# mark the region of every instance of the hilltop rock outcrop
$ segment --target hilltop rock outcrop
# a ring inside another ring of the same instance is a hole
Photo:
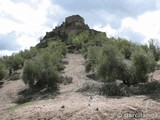
[[[47,32],[45,37],[43,38],[45,39],[58,36],[59,37],[62,39],[65,39],[70,32],[73,32],[77,34],[85,30],[89,30],[90,28],[84,23],[84,19],[80,16],[78,15],[75,15],[68,17],[64,20],[66,21],[64,22],[59,26],[54,29],[50,32]]]
[[[101,32],[88,28],[90,27],[86,24],[85,25],[85,21],[84,18],[79,15],[73,15],[68,17],[65,19],[65,23],[64,21],[60,26],[54,27],[56,28],[49,32],[46,32],[46,35],[41,39],[40,43],[35,46],[38,47],[45,47],[47,43],[47,42],[50,38],[54,38],[54,39],[58,38],[62,40],[62,41],[66,41],[69,35],[69,34],[73,32],[73,33],[78,35],[80,33],[86,30],[90,31],[91,33],[96,35],[97,34]]]

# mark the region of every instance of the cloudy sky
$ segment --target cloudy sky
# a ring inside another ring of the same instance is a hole
[[[155,39],[160,40],[160,0],[0,0],[0,56],[7,54],[9,55],[13,52],[25,49],[27,49],[31,46],[35,45],[39,42],[39,38],[45,35],[46,31],[51,31],[56,25],[60,25],[64,21],[65,17],[75,14],[78,14],[84,17],[85,21],[90,27],[107,33],[107,36],[113,36],[126,38],[135,42],[140,43],[146,43],[150,39]]]

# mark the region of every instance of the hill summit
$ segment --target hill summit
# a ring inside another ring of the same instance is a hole
[[[62,40],[60,41],[67,41],[68,37],[71,33],[75,33],[73,34],[77,35],[83,32],[88,30],[91,34],[92,32],[92,35],[96,35],[97,34],[102,32],[100,32],[89,28],[89,27],[86,23],[85,25],[85,21],[84,18],[79,15],[74,15],[70,16],[66,18],[65,17],[65,22],[64,22],[59,26],[55,27],[52,31],[48,32],[46,32],[46,34],[41,40],[39,44],[38,43],[36,47],[45,47],[47,42],[50,38],[54,38],[56,39],[58,38]]]

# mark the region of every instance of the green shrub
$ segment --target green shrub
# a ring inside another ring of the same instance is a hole
[[[1,62],[0,63],[0,80],[1,80],[5,77],[6,73],[6,69],[4,64]]]
[[[149,51],[145,54],[148,54],[146,55],[147,59],[148,71],[148,73],[154,72],[155,70],[156,64],[156,60],[155,62],[154,56],[151,51]]]
[[[5,62],[7,67],[14,69],[12,70],[17,70],[22,68],[23,66],[24,59],[22,58],[20,54],[16,53],[17,54],[14,54],[11,56],[5,58]]]
[[[24,62],[22,57],[21,56],[17,54],[17,56],[16,54],[13,58],[13,65],[12,66],[14,70],[18,70],[18,69],[22,68],[22,66],[23,62]]]
[[[118,38],[116,44],[117,45],[119,49],[127,60],[128,59],[132,56],[131,55],[133,47],[133,43],[125,39]]]
[[[121,94],[119,95],[124,96],[130,96],[131,94],[130,87],[127,85],[122,84],[124,85],[120,86],[120,88]]]
[[[75,92],[87,92],[92,93],[99,94],[100,87],[101,86],[93,83],[84,83],[81,88],[80,88]]]
[[[76,51],[77,50],[81,49],[83,44],[88,42],[89,38],[90,38],[90,34],[88,30],[87,30],[85,31],[84,31],[79,34],[75,34],[75,32],[71,32],[68,37],[67,44],[73,46],[75,46]]]
[[[45,53],[41,56],[40,56],[37,58],[33,60],[30,60],[26,61],[23,72],[23,79],[24,83],[26,83],[31,88],[45,88],[43,87],[51,88],[55,90],[58,88],[57,84],[59,80],[59,73],[57,69],[58,69],[55,63],[53,62],[56,62],[52,59],[54,59],[49,53]]]
[[[106,82],[109,81],[116,81],[114,80],[118,79],[122,77],[123,70],[125,66],[124,61],[123,63],[123,58],[119,51],[118,51],[117,47],[116,47],[112,45],[107,45],[102,48],[102,52],[99,58],[98,59],[97,71],[97,75],[98,77]]]
[[[131,85],[129,88],[130,94],[133,95],[147,95],[155,93],[155,94],[160,92],[160,83],[157,81],[151,81],[153,82],[140,83],[136,85]]]
[[[87,54],[87,58],[85,66],[86,70],[85,68],[86,72],[90,72],[90,71],[94,72],[98,63],[98,59],[100,51],[100,48],[95,46],[91,47],[89,47],[88,50]]]
[[[146,52],[148,52],[150,50],[147,44],[139,46]]]
[[[160,83],[157,81],[151,81],[153,82],[148,82],[140,84],[138,86],[139,89],[138,94],[148,94],[159,93],[160,91]]]
[[[59,80],[59,74],[56,67],[52,66],[50,69],[46,69],[45,73],[42,74],[46,75],[44,81],[45,79],[47,87],[51,88],[55,90],[58,88],[57,84]]]
[[[65,66],[61,63],[61,61],[63,57],[63,55],[57,52],[49,51],[47,51],[43,53],[38,57],[37,58],[38,61],[38,58],[41,63],[45,63],[43,64],[47,66],[45,67],[50,66],[50,64],[55,66],[57,69],[58,70],[63,70]]]
[[[37,70],[36,72],[36,67],[37,67],[34,61],[33,60],[29,60],[25,62],[25,65],[23,71],[23,76],[22,77],[25,84],[29,85],[30,88],[33,88],[36,80],[37,72],[36,74]]]
[[[139,83],[135,81],[138,80],[136,78],[135,67],[133,66],[125,66],[122,72],[122,76],[123,84],[127,85],[128,86],[133,85],[131,84]]]
[[[131,85],[130,88],[130,93],[133,95],[139,95],[143,93],[141,92],[139,87],[137,86],[139,85],[133,86],[135,85]]]
[[[160,58],[160,50],[159,45],[158,47],[156,42],[155,44],[156,41],[152,39],[149,41],[149,48],[152,52],[155,59],[157,62]]]
[[[101,87],[100,92],[102,95],[111,96],[122,96],[122,93],[120,89],[115,82],[108,82],[110,83],[106,83]]]
[[[86,72],[90,72],[91,71],[96,74],[99,79],[105,82],[114,81],[117,79],[119,79],[123,81],[123,83],[129,86],[133,84],[134,85],[139,83],[143,83],[147,82],[149,73],[154,72],[156,63],[154,59],[154,55],[152,51],[148,48],[141,46],[135,44],[129,41],[123,39],[117,38],[119,39],[111,38],[104,42],[104,45],[97,47],[99,45],[93,44],[85,44],[83,50],[83,55],[85,56],[86,62],[85,66],[86,70]],[[124,55],[126,59],[131,59],[131,65],[126,64],[122,55]]]
[[[29,50],[25,50],[20,52],[21,56],[25,59],[31,59],[32,57],[32,55],[30,51]]]
[[[24,59],[30,59],[34,57],[38,54],[38,50],[36,48],[32,48],[29,50],[20,51],[20,53],[19,53],[22,57]]]
[[[144,83],[148,81],[148,74],[152,72],[154,72],[156,64],[155,60],[154,59],[153,54],[149,51],[147,52],[140,48],[139,48],[135,51],[136,52],[132,54],[132,62],[131,60],[132,64],[131,65],[127,65],[123,67],[122,72],[123,70],[122,75],[122,77],[123,83],[129,85],[127,86],[134,85],[140,83]]]
[[[132,65],[130,69],[131,69],[132,73],[132,77],[133,79],[131,80],[132,84],[143,83],[147,82],[148,78],[148,74],[154,71],[155,70],[155,66],[156,64],[152,54],[150,52],[146,53],[143,49],[137,49],[133,55],[132,56]]]
[[[141,83],[136,85],[132,85],[129,87],[125,85],[121,85],[119,86],[114,82],[106,83],[101,87],[100,92],[102,95],[111,96],[123,96],[138,95],[147,95],[155,93],[155,94],[160,92],[160,83],[158,81],[155,81],[151,82]]]
[[[64,57],[66,55],[67,51],[67,47],[65,43],[58,41],[53,41],[53,39],[50,39],[50,43],[49,41],[48,45],[51,51],[52,49],[53,51],[63,55]]]

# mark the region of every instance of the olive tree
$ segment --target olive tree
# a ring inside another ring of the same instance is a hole
[[[1,80],[5,77],[6,71],[6,69],[4,63],[0,62],[0,80]]]
[[[98,63],[98,59],[100,51],[100,48],[96,46],[91,46],[93,47],[88,47],[87,54],[87,56],[85,57],[87,57],[85,66],[86,70],[86,72],[91,72],[89,71],[95,72],[96,67]]]
[[[44,87],[55,89],[53,90],[57,89],[57,85],[59,78],[59,74],[57,66],[56,67],[57,62],[55,62],[56,60],[54,62],[54,59],[52,55],[48,53],[44,53],[43,55],[37,57],[37,58],[30,60],[26,61],[23,72],[23,79],[24,83],[28,85],[31,89],[36,88],[46,88]],[[56,57],[55,55],[54,57]]]
[[[102,47],[102,51],[100,57],[98,59],[97,72],[97,76],[101,79],[107,82],[108,81],[114,81],[119,78],[122,78],[122,73],[124,69],[125,65],[123,61],[123,58],[121,54],[118,50],[117,47],[107,44],[109,45],[106,45]]]
[[[130,80],[132,84],[143,83],[147,82],[148,78],[148,74],[154,71],[155,69],[155,67],[156,63],[154,58],[152,52],[148,51],[150,52],[146,52],[142,49],[138,49],[133,53],[132,58],[132,65],[130,69],[133,69],[131,70],[132,72],[132,78],[135,78],[131,80]]]
[[[157,62],[160,58],[160,48],[159,47],[155,41],[156,40],[151,39],[149,42],[149,48],[152,52],[155,59]]]

